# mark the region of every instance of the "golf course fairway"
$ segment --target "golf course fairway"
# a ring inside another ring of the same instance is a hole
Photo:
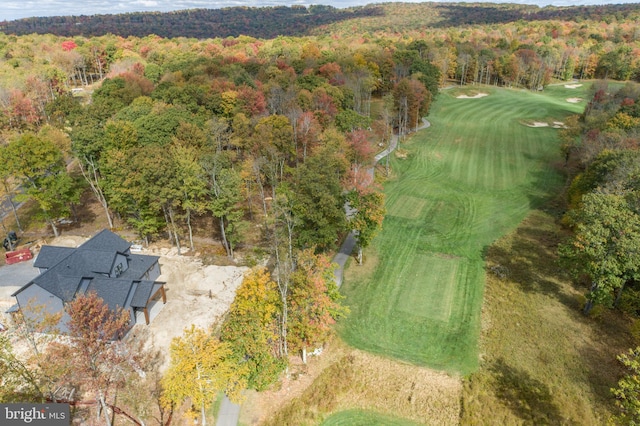
[[[338,327],[341,337],[352,346],[374,353],[458,374],[468,374],[477,368],[481,309],[485,276],[483,252],[491,243],[517,226],[530,210],[557,193],[563,183],[559,169],[563,165],[558,132],[567,116],[583,112],[588,83],[571,88],[562,85],[550,86],[541,92],[485,87],[455,88],[441,91],[428,118],[432,126],[419,132],[399,147],[408,153],[405,159],[392,155],[392,166],[395,178],[385,184],[387,214],[381,231],[365,252],[365,261],[373,262],[372,272],[361,276],[355,270],[340,288],[352,312]],[[367,268],[358,266],[352,261],[348,268]]]

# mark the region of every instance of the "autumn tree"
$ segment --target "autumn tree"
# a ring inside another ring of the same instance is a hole
[[[305,163],[299,167],[296,177],[296,195],[293,210],[299,224],[296,234],[297,245],[302,248],[316,246],[321,250],[327,249],[335,243],[340,233],[346,229],[346,216],[344,208],[344,197],[341,183],[346,171],[346,162],[344,157],[329,147],[318,151],[307,159]]]
[[[288,118],[281,115],[272,115],[259,120],[255,127],[253,145],[252,150],[256,156],[261,156],[267,159],[271,173],[271,181],[275,182],[282,180],[286,171],[285,166],[290,167],[295,163],[296,154],[296,148],[293,133],[293,129]]]
[[[394,137],[393,133],[394,101],[392,94],[388,94],[383,97],[379,118],[373,122],[372,126],[375,136],[379,139],[379,143],[386,147],[389,152],[391,151],[391,145]],[[385,168],[387,176],[389,175],[389,159],[390,155],[385,155]]]
[[[374,147],[370,139],[370,134],[364,130],[351,131],[347,136],[347,141],[350,147],[349,158],[351,165],[348,178],[347,189],[356,188],[365,188],[371,184],[373,180],[373,175]]]
[[[614,292],[620,292],[627,280],[638,279],[640,260],[640,216],[631,209],[626,199],[622,195],[607,193],[594,192],[583,195],[581,207],[569,212],[569,220],[574,229],[574,233],[568,242],[560,247],[560,253],[576,280],[586,276],[591,286],[584,312],[589,313],[594,304],[612,305]]]
[[[383,193],[375,188],[370,187],[362,190],[355,189],[350,192],[347,197],[350,206],[354,211],[351,217],[349,217],[349,225],[355,232],[355,237],[357,241],[358,247],[357,259],[359,264],[362,264],[363,258],[363,250],[368,247],[375,236],[381,228],[385,213],[384,200],[385,198]]]
[[[114,127],[119,127],[117,123],[113,122],[108,123],[104,129],[99,128],[98,124],[89,122],[80,124],[74,128],[71,134],[72,138],[72,150],[77,160],[80,171],[96,199],[103,208],[109,227],[113,228],[114,225],[109,203],[105,191],[106,180],[103,172],[103,160],[108,155],[106,151],[113,149],[120,144],[111,143],[115,139],[120,141],[120,137],[128,133],[128,138],[121,138],[125,141],[131,139],[131,134],[136,131],[130,127],[131,132],[120,132],[114,131]]]
[[[280,303],[279,322],[279,357],[287,358],[288,353],[288,330],[289,326],[288,311],[288,301],[292,275],[296,268],[295,249],[294,245],[299,223],[294,210],[296,201],[295,195],[287,183],[278,186],[271,204],[271,211],[266,224],[269,231],[269,237],[271,248],[271,253],[275,263],[273,272],[277,288]]]
[[[394,104],[399,135],[403,136],[407,134],[412,128],[416,128],[420,120],[420,117],[427,112],[431,101],[431,94],[420,81],[414,79],[404,78],[396,85],[393,92]]]
[[[279,357],[278,343],[280,334],[278,320],[281,310],[277,287],[266,268],[255,268],[245,276],[242,283],[236,292],[236,296],[222,327],[221,340],[229,344],[232,355],[236,363],[243,366],[248,387],[259,391],[264,390],[275,381],[286,364],[286,359]]]
[[[84,391],[94,394],[104,416],[105,424],[111,425],[111,417],[108,406],[115,406],[117,392],[125,383],[142,370],[138,360],[139,353],[122,340],[130,325],[129,312],[120,308],[114,311],[93,291],[85,295],[79,295],[72,301],[67,304],[65,311],[67,315],[68,341],[52,342],[49,346],[47,355],[51,364],[66,366],[66,380],[71,383],[80,385]]]
[[[18,188],[12,177],[11,168],[6,157],[7,155],[6,146],[0,146],[0,194],[2,194],[2,198],[8,200],[18,229],[22,232],[22,226],[18,214],[15,200],[16,192]],[[4,221],[3,226],[4,228]]]
[[[8,333],[11,337],[24,344],[28,347],[29,351],[23,353],[25,365],[30,369],[30,376],[38,381],[30,385],[36,386],[42,397],[54,401],[59,398],[59,393],[64,390],[59,380],[65,367],[59,368],[48,361],[47,350],[50,343],[56,339],[60,333],[60,323],[62,316],[62,312],[50,312],[46,305],[37,304],[34,300],[29,300],[26,305],[20,307],[19,311],[13,314],[15,326],[10,329]]]
[[[176,166],[176,181],[179,193],[177,197],[177,203],[184,212],[184,216],[188,230],[190,247],[191,251],[195,250],[193,238],[192,219],[193,214],[203,214],[206,208],[207,182],[206,177],[206,173],[199,160],[198,155],[198,151],[194,146],[183,145],[178,143],[171,146],[171,154]]]
[[[297,135],[295,140],[299,141],[302,146],[302,160],[305,161],[308,155],[318,142],[318,139],[320,131],[320,126],[317,120],[311,112],[307,111],[302,113],[298,118],[298,122],[296,128]]]
[[[620,411],[617,417],[619,424],[635,425],[640,424],[640,346],[616,357],[625,368],[625,375],[619,380],[616,388],[610,389],[616,399],[615,401],[616,405]]]
[[[241,174],[230,167],[228,156],[218,149],[216,153],[204,159],[204,168],[207,174],[209,189],[209,201],[206,207],[218,221],[221,241],[229,258],[233,258],[235,247],[241,239],[244,222],[243,217],[244,212],[240,203],[243,199]]]
[[[299,252],[297,256],[296,269],[292,276],[292,284],[290,300],[290,310],[289,341],[292,349],[301,351],[303,360],[306,364],[307,356],[307,349],[318,347],[325,343],[333,331],[331,327],[338,318],[347,314],[348,310],[340,304],[341,296],[336,285],[334,271],[336,265],[332,264],[327,256],[322,254],[314,254],[314,249],[310,248]]]
[[[20,359],[15,353],[9,336],[5,333],[0,334],[0,370],[2,373],[0,376],[0,402],[5,403],[9,403],[17,401],[27,401],[42,402],[44,399],[44,393],[40,386],[40,378],[37,373],[25,362]]]
[[[206,425],[206,410],[214,401],[219,391],[225,391],[230,398],[237,401],[240,396],[239,391],[245,387],[242,378],[242,369],[230,361],[232,352],[228,343],[222,342],[209,331],[197,327],[193,324],[183,335],[173,339],[170,348],[170,365],[162,381],[164,390],[163,402],[166,407],[179,405],[188,399],[195,410],[200,410],[201,420],[200,424]]]
[[[50,225],[55,236],[58,236],[57,219],[70,213],[71,204],[79,200],[79,190],[76,184],[67,171],[62,151],[49,139],[39,137],[32,133],[24,133],[10,142],[2,152],[8,170],[20,183],[25,193],[16,195],[18,200],[32,199],[37,202],[44,220]]]

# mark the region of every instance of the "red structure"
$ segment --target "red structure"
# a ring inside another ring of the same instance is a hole
[[[5,254],[5,261],[7,265],[13,264],[32,259],[34,257],[28,247],[20,250],[7,252]]]

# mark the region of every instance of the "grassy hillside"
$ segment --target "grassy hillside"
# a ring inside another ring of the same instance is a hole
[[[517,226],[530,211],[560,188],[563,178],[549,165],[560,158],[554,127],[530,127],[562,121],[566,115],[579,112],[583,105],[566,101],[570,97],[580,97],[584,87],[569,90],[559,85],[540,93],[491,88],[481,89],[487,96],[475,98],[479,90],[455,88],[442,93],[431,115],[431,128],[416,135],[405,147],[409,154],[406,160],[396,159],[394,166],[399,178],[386,186],[388,213],[381,233],[373,243],[379,262],[370,280],[357,278],[346,281],[342,289],[353,312],[340,328],[341,335],[350,345],[375,353],[451,372],[466,374],[478,368],[478,340],[484,280],[484,252],[494,241]]]
[[[481,348],[482,367],[466,381],[463,397],[461,423],[475,425],[560,424],[603,425],[614,411],[610,388],[615,386],[620,373],[620,366],[616,361],[616,355],[633,346],[627,331],[627,323],[617,312],[605,311],[596,318],[586,318],[579,312],[584,300],[584,289],[574,288],[566,275],[557,265],[557,245],[564,236],[556,224],[557,217],[542,211],[534,211],[515,231],[497,241],[487,250],[487,276],[483,309]]]

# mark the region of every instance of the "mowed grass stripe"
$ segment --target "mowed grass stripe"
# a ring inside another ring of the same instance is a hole
[[[408,420],[369,411],[359,410],[348,410],[335,413],[324,420],[321,424],[321,426],[419,426],[420,424]]]
[[[355,347],[419,364],[465,374],[477,369],[477,344],[484,277],[483,250],[498,238],[515,227],[531,209],[561,186],[561,178],[549,165],[560,157],[557,129],[527,127],[527,123],[538,121],[563,121],[568,114],[579,112],[580,107],[565,101],[567,91],[556,89],[542,93],[486,88],[489,96],[477,99],[457,99],[455,91],[443,91],[429,116],[432,126],[416,135],[403,146],[409,151],[409,159],[392,159],[399,178],[386,184],[388,213],[382,230],[369,249],[379,260],[368,280],[346,280],[342,288],[353,313],[339,326],[342,337]],[[584,97],[583,91],[574,90],[571,97]]]

